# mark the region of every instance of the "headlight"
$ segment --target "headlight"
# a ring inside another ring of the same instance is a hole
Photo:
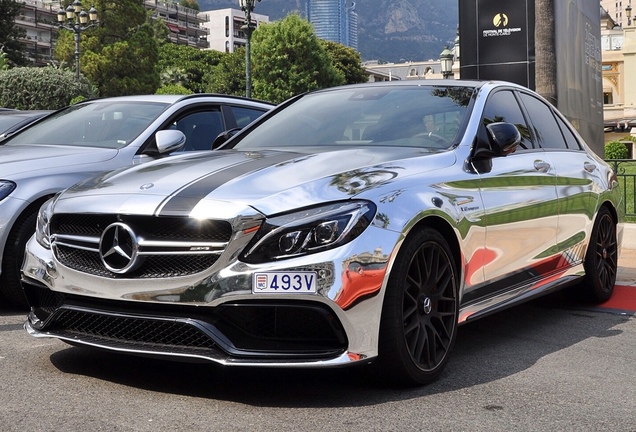
[[[51,212],[51,208],[54,201],[54,197],[48,200],[40,207],[36,221],[36,229],[35,234],[37,242],[42,246],[50,250],[49,224]]]
[[[1,201],[9,195],[16,188],[16,184],[13,182],[6,180],[0,180],[0,201]]]
[[[376,212],[376,207],[373,203],[365,201],[349,201],[314,207],[274,217],[266,220],[246,249],[241,258],[244,262],[253,263],[260,263],[284,259],[319,252],[337,247],[350,242],[362,233],[372,221]]]

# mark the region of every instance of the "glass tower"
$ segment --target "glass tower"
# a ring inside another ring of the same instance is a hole
[[[355,11],[356,3],[345,0],[308,0],[308,18],[314,27],[317,36],[322,39],[343,44],[357,50],[358,46],[358,40],[357,36],[358,26],[358,17]]]

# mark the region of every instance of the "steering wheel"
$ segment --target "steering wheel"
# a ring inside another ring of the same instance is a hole
[[[432,141],[436,143],[441,147],[445,148],[450,146],[451,142],[446,138],[440,135],[433,132],[422,132],[424,133],[419,133],[413,136],[412,138],[424,138]]]

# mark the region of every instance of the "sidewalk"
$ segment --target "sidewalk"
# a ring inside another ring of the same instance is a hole
[[[636,224],[626,223],[625,225],[623,237],[622,250],[618,262],[617,280],[616,285],[627,286],[632,286],[636,287]]]

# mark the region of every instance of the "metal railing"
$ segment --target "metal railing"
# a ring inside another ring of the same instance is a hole
[[[623,207],[626,217],[633,218],[636,222],[636,160],[632,159],[609,159],[605,161],[612,166],[620,184],[621,190],[623,197]]]

